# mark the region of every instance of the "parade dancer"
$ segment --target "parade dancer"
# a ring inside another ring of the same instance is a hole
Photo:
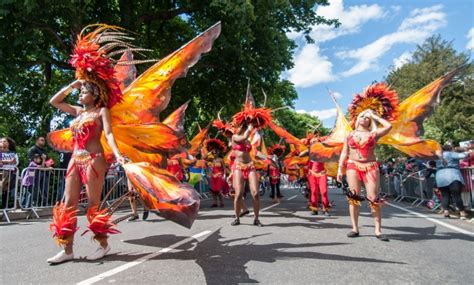
[[[98,214],[98,207],[100,202],[102,189],[106,172],[108,168],[104,155],[104,150],[100,141],[103,132],[107,139],[107,143],[111,147],[117,161],[123,164],[125,160],[118,148],[111,128],[109,108],[121,99],[116,93],[111,92],[105,80],[95,81],[76,81],[61,90],[50,99],[51,104],[60,110],[76,117],[70,125],[74,143],[74,152],[68,167],[65,188],[65,203],[55,207],[53,211],[53,225],[58,228],[56,238],[58,245],[64,246],[64,250],[46,261],[50,263],[60,263],[74,258],[73,249],[74,234],[77,229],[77,211],[80,189],[85,185],[89,203],[87,214],[88,219],[91,223]],[[113,227],[106,228],[98,226],[90,229],[95,233],[94,237],[100,244],[96,252],[88,257],[89,260],[96,260],[101,258],[111,250],[108,241],[108,233],[117,233]],[[79,103],[83,105],[82,107],[74,106],[65,102],[65,98],[74,89],[80,89]]]
[[[268,153],[271,155],[270,160],[270,165],[269,163],[267,174],[270,179],[271,191],[270,197],[273,203],[280,203],[280,199],[283,197],[280,191],[280,181],[282,170],[282,166],[280,160],[281,155],[285,152],[285,147],[281,145],[277,144],[269,149]]]
[[[374,154],[374,150],[377,143],[390,145],[412,157],[427,159],[436,159],[441,151],[441,147],[438,142],[431,140],[424,140],[417,137],[423,133],[423,121],[431,112],[442,90],[462,68],[456,69],[430,83],[407,98],[402,103],[398,104],[398,95],[383,83],[376,83],[366,88],[362,94],[356,94],[349,108],[350,126],[343,124],[337,128],[338,132],[330,138],[314,146],[315,153],[320,153],[329,148],[337,149],[336,137],[340,137],[344,130],[349,130],[343,141],[343,145],[339,161],[337,179],[341,183],[345,168],[349,187],[348,196],[352,227],[348,237],[359,237],[358,219],[360,202],[365,199],[367,200],[375,221],[375,235],[379,240],[388,241],[387,237],[381,232],[381,221],[380,206],[384,202],[379,196],[379,165]],[[360,190],[363,183],[367,192],[367,197],[360,196]],[[338,108],[338,113],[342,113]]]
[[[253,200],[254,218],[253,224],[260,227],[264,225],[259,221],[260,199],[258,188],[258,177],[254,163],[251,156],[252,146],[250,139],[254,136],[256,131],[266,126],[272,119],[271,110],[266,108],[255,108],[255,103],[248,87],[245,104],[243,110],[234,115],[232,121],[233,127],[237,130],[232,137],[232,150],[235,157],[234,163],[232,168],[233,182],[233,187],[235,191],[234,207],[235,211],[235,220],[230,224],[235,226],[240,224],[241,201],[244,193],[245,180],[248,183]]]
[[[309,155],[309,161],[307,165],[307,178],[310,189],[310,209],[313,215],[318,215],[319,195],[321,195],[322,201],[323,212],[325,216],[329,216],[330,202],[328,196],[328,186],[327,181],[328,177],[324,162],[319,161],[310,154]],[[310,149],[312,143],[323,141],[326,137],[320,137],[318,132],[310,141]]]
[[[211,207],[218,207],[218,199],[219,201],[219,207],[224,207],[223,197],[223,193],[225,186],[225,182],[224,178],[225,172],[225,167],[223,159],[221,158],[221,154],[225,152],[227,148],[222,140],[216,139],[207,139],[204,143],[205,148],[210,154],[211,160],[208,164],[211,170],[210,177],[210,188],[213,199],[213,203]]]
[[[355,126],[355,130],[350,133],[345,142],[340,156],[337,180],[342,183],[342,169],[347,157],[346,176],[352,196],[360,196],[361,190],[363,184],[367,193],[367,198],[371,206],[371,210],[375,223],[375,234],[377,238],[383,241],[388,241],[388,238],[382,233],[381,222],[381,213],[378,199],[380,178],[379,169],[379,165],[376,160],[374,152],[377,140],[388,133],[392,127],[390,122],[380,117],[374,111],[370,110],[365,110],[358,114]],[[352,225],[352,230],[347,237],[355,237],[359,236],[359,230],[358,221],[360,210],[360,202],[349,198],[349,209]],[[379,123],[381,127],[377,127]]]
[[[141,200],[152,210],[159,210],[162,216],[189,228],[196,217],[199,206],[199,198],[193,189],[181,183],[168,172],[153,165],[162,164],[165,153],[180,153],[187,143],[184,135],[183,124],[185,105],[161,122],[158,114],[168,106],[170,95],[170,87],[177,78],[182,77],[191,66],[197,62],[202,53],[208,52],[220,32],[220,22],[193,40],[194,44],[185,46],[152,66],[137,79],[134,65],[143,62],[154,62],[158,60],[134,60],[132,51],[148,51],[134,46],[127,42],[131,39],[121,28],[102,24],[90,25],[83,29],[77,38],[70,63],[76,71],[76,81],[59,91],[50,101],[53,106],[76,117],[69,128],[55,131],[48,134],[48,142],[55,150],[74,152],[67,170],[65,200],[53,208],[53,219],[50,228],[58,245],[65,249],[47,261],[51,263],[60,263],[74,259],[73,248],[74,235],[77,230],[77,211],[80,189],[85,186],[88,194],[89,206],[87,211],[88,229],[84,233],[91,231],[99,245],[98,250],[87,258],[91,260],[100,259],[109,252],[108,235],[120,232],[114,227],[121,219],[111,220],[111,216],[118,206],[128,198],[128,194],[122,196],[109,206],[100,200],[107,165],[115,158],[125,169],[127,176],[139,194]],[[64,99],[74,89],[80,89],[79,101],[83,107],[69,105]],[[125,156],[132,162],[126,163]],[[119,60],[113,57],[122,55]]]

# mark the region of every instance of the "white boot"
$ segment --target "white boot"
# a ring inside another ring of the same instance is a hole
[[[109,252],[111,248],[108,244],[106,248],[104,248],[101,246],[99,246],[95,252],[91,255],[87,257],[87,260],[92,260],[90,261],[97,260],[98,260],[102,258]]]
[[[74,259],[74,253],[68,254],[66,254],[65,250],[62,250],[62,251],[55,255],[55,256],[48,259],[47,260],[48,263],[54,264],[58,264],[64,262],[69,261]]]

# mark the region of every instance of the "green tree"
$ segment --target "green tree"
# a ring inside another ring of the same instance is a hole
[[[35,134],[44,134],[50,130],[50,120],[59,114],[48,103],[49,98],[58,90],[73,79],[73,72],[68,62],[75,36],[87,24],[102,22],[121,26],[136,33],[136,45],[154,50],[147,57],[152,58],[162,58],[216,22],[222,20],[222,33],[216,42],[211,53],[203,57],[197,65],[192,68],[186,79],[177,81],[172,91],[173,95],[170,105],[163,115],[164,117],[187,100],[193,98],[187,113],[189,130],[196,131],[195,123],[205,124],[213,119],[219,109],[224,106],[224,114],[230,116],[241,107],[248,77],[256,91],[263,89],[269,94],[273,94],[268,101],[268,106],[275,107],[291,105],[296,96],[293,85],[280,77],[281,72],[292,67],[292,52],[296,44],[286,36],[287,31],[294,30],[309,34],[312,24],[338,25],[337,20],[320,17],[315,12],[316,5],[328,5],[327,0],[302,1],[298,0],[287,1],[281,0],[273,1],[175,0],[171,1],[143,0],[139,1],[125,0],[110,1],[88,0],[57,1],[53,0],[32,0],[24,1],[4,0],[0,7],[0,102],[2,109],[0,116],[0,132],[13,137],[20,144],[31,144],[30,137]],[[143,65],[138,67],[140,73],[151,65]],[[257,100],[263,100],[263,93],[256,92]]]
[[[424,126],[425,132],[424,137],[436,140],[441,143],[451,139],[456,143],[460,141],[472,139],[474,136],[474,66],[470,60],[468,54],[458,52],[453,48],[452,43],[441,39],[439,35],[429,38],[422,44],[417,47],[410,62],[397,69],[391,71],[386,78],[386,82],[392,86],[398,93],[402,100],[429,83],[451,70],[465,63],[465,67],[451,84],[450,84],[442,91],[440,103],[435,109],[432,115],[425,121]]]

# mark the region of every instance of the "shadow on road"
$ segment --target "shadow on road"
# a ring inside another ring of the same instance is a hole
[[[255,235],[235,239],[227,240],[222,236],[220,230],[213,233],[201,242],[193,241],[176,248],[179,252],[174,252],[164,253],[155,259],[160,260],[170,259],[177,260],[193,260],[201,267],[204,273],[207,284],[226,284],[259,283],[259,281],[251,278],[247,271],[247,264],[253,261],[260,262],[273,263],[278,260],[291,259],[311,259],[343,261],[398,264],[404,264],[406,263],[363,257],[355,257],[343,255],[331,254],[309,251],[310,248],[348,245],[350,244],[337,242],[319,243],[310,243],[296,244],[286,243],[256,244],[251,240],[262,235]],[[131,240],[125,241],[131,243],[152,246],[162,247],[166,240],[166,244],[170,244],[171,240],[176,241],[183,239],[175,236],[167,235],[167,237],[155,236],[146,238],[139,240]],[[114,258],[120,258],[119,254]],[[113,258],[113,256],[107,258]]]

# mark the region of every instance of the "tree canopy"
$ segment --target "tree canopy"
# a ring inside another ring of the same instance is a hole
[[[90,0],[59,1],[49,0],[35,0],[23,1],[5,0],[0,7],[0,83],[0,102],[2,109],[0,116],[0,134],[12,136],[18,143],[31,141],[32,135],[43,135],[50,131],[50,120],[59,114],[48,103],[49,98],[59,89],[72,81],[74,75],[68,60],[76,35],[85,26],[92,23],[106,23],[120,26],[135,33],[136,45],[154,50],[147,57],[159,59],[164,57],[218,21],[222,21],[222,32],[210,53],[205,55],[190,71],[186,79],[177,80],[172,90],[171,104],[163,114],[164,117],[190,98],[192,102],[187,111],[188,129],[196,131],[196,123],[206,124],[216,116],[217,110],[224,106],[223,115],[229,116],[237,111],[243,103],[247,80],[251,81],[257,101],[263,101],[262,88],[269,96],[267,106],[275,108],[286,105],[291,106],[297,95],[293,85],[280,77],[281,72],[292,67],[292,52],[297,45],[285,35],[292,30],[305,33],[310,42],[309,32],[314,24],[338,25],[337,19],[326,19],[316,14],[316,5],[328,5],[327,0],[303,1],[299,0],[285,1],[281,0],[273,1],[178,0],[170,1],[143,0],[139,1],[125,0],[110,1]],[[140,65],[139,74],[151,65]]]
[[[400,68],[391,70],[386,78],[386,82],[394,88],[399,95],[401,101],[434,80],[461,65],[465,64],[465,67],[453,81],[442,91],[439,104],[434,110],[433,114],[424,122],[425,138],[433,139],[443,144],[450,140],[456,144],[461,141],[474,139],[474,65],[470,60],[468,54],[456,52],[451,43],[442,39],[439,35],[434,35],[423,42],[414,52],[411,60]],[[382,146],[378,151],[381,157],[385,157],[399,155],[398,151]]]

